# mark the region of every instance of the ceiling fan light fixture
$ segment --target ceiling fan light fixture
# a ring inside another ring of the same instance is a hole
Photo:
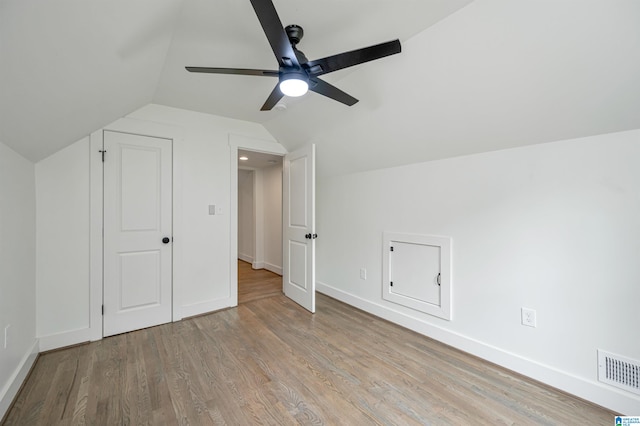
[[[308,77],[304,73],[300,72],[290,72],[282,75],[280,79],[279,87],[282,93],[287,96],[292,97],[298,97],[304,95],[308,90]]]

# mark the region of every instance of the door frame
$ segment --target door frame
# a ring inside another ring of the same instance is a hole
[[[238,150],[239,149],[284,156],[288,153],[284,147],[276,142],[258,139],[230,133],[228,142],[230,150],[230,205],[229,209],[230,233],[229,295],[233,306],[238,306],[238,276],[237,263],[238,243],[237,239],[238,225]]]
[[[157,137],[172,140],[172,166],[173,170],[172,193],[173,198],[172,213],[173,217],[172,270],[172,322],[182,319],[180,297],[182,285],[181,275],[182,267],[182,214],[180,201],[182,196],[181,165],[183,132],[181,128],[164,124],[129,118],[122,118],[91,134],[90,139],[90,181],[89,185],[90,197],[90,236],[89,253],[90,257],[89,292],[89,332],[91,341],[101,340],[103,336],[103,318],[102,314],[103,296],[103,194],[104,186],[102,157],[98,151],[102,149],[104,132],[109,131],[133,134],[143,136]]]

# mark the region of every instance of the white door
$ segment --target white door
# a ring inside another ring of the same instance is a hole
[[[285,156],[283,164],[283,286],[284,294],[311,312],[315,312],[315,164],[315,145],[310,145]]]
[[[172,141],[168,139],[104,131],[104,240],[103,335],[107,336],[170,322],[172,316]]]

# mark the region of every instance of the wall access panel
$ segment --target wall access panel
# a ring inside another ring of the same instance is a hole
[[[411,234],[405,234],[385,232],[383,236],[383,299],[432,315],[451,321],[451,239],[447,237]]]

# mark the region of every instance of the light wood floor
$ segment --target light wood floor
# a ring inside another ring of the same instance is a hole
[[[248,295],[239,307],[156,327],[107,338],[96,342],[41,355],[4,425],[54,425],[63,424],[120,425],[297,424],[366,425],[373,424],[530,425],[613,425],[613,413],[539,384],[319,294],[316,314],[310,314],[276,291],[271,296],[253,299]],[[241,281],[252,280],[246,274]]]
[[[250,263],[238,260],[238,303],[241,304],[253,301],[267,297],[270,297],[282,294],[282,277],[265,269],[257,270],[253,270]]]

